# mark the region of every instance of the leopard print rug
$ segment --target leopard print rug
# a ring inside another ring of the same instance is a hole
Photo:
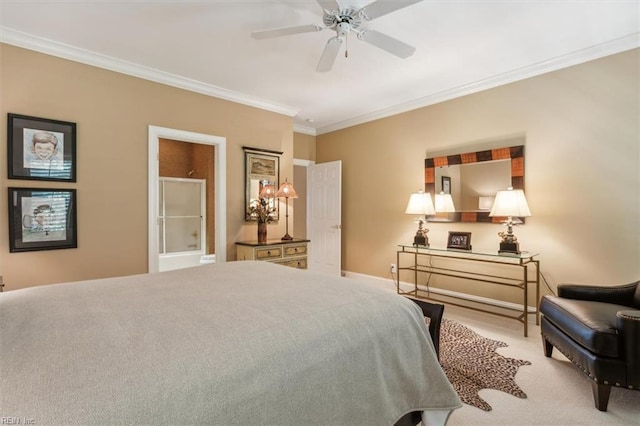
[[[443,319],[440,337],[440,362],[449,380],[463,402],[486,411],[491,411],[492,407],[478,395],[478,390],[487,388],[500,390],[520,398],[528,397],[514,381],[519,366],[532,364],[528,361],[504,357],[494,351],[500,347],[508,347],[506,343],[483,337],[463,325],[451,320]]]

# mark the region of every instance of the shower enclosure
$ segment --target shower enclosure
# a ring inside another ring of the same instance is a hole
[[[206,181],[202,179],[159,177],[159,214],[158,218],[159,232],[159,271],[175,269],[198,265],[206,250]]]

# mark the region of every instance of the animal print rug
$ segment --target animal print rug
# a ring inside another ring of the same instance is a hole
[[[478,390],[487,388],[500,390],[520,398],[528,397],[515,382],[515,375],[519,367],[523,365],[531,365],[530,361],[507,358],[494,351],[500,347],[508,347],[506,343],[483,337],[463,325],[451,320],[443,319],[440,336],[440,362],[449,380],[463,402],[486,411],[492,410],[491,406],[478,395]]]

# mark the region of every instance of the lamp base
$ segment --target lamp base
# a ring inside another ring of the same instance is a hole
[[[426,235],[420,235],[416,234],[414,237],[414,240],[413,245],[418,246],[430,247],[429,246],[429,244],[428,239]]]
[[[294,238],[287,233],[286,235],[281,238],[281,240],[286,241],[294,240],[292,239]]]
[[[501,242],[499,246],[499,253],[503,253],[520,254],[519,247],[519,243],[517,242]]]

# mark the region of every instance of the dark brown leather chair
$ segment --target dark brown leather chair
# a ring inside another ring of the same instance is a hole
[[[634,390],[640,390],[640,287],[639,282],[629,284],[620,286],[593,286],[564,284],[558,286],[558,296],[545,296],[540,303],[541,321],[541,330],[545,356],[550,357],[554,346],[558,349],[592,380],[592,389],[596,408],[602,411],[606,411],[612,385]]]

